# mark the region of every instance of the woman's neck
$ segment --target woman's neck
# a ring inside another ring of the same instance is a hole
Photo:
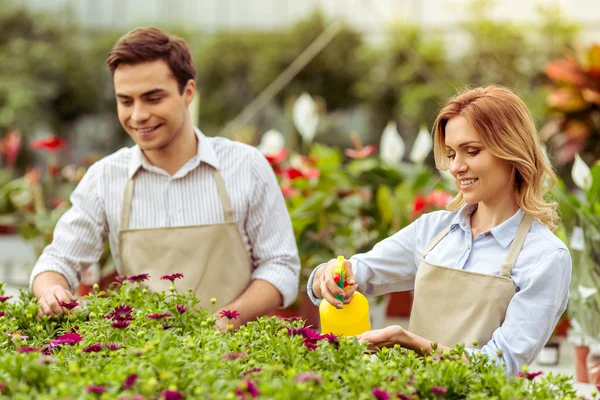
[[[514,215],[518,211],[519,207],[516,201],[513,197],[510,201],[506,201],[501,203],[491,204],[487,202],[479,202],[477,210],[471,215],[471,228],[475,238],[478,233],[489,230],[499,225]]]

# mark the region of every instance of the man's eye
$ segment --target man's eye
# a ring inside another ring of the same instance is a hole
[[[120,104],[124,106],[128,106],[132,104],[132,102],[130,101],[121,101]]]
[[[150,97],[152,98],[148,98],[148,101],[152,102],[156,102],[160,100],[162,98],[158,97]]]

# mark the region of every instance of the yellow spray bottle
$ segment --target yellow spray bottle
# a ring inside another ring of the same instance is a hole
[[[321,302],[319,308],[321,327],[322,333],[333,333],[340,336],[353,336],[361,334],[371,329],[369,311],[369,306],[368,301],[365,296],[356,291],[352,300],[349,304],[345,304],[342,309],[338,309],[324,299]],[[333,277],[339,287],[345,290],[349,288],[346,281],[346,273],[343,256],[338,256],[336,264],[333,271]],[[338,300],[343,301],[343,296],[335,296]]]

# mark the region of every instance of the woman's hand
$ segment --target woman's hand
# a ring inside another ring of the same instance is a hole
[[[339,287],[333,278],[333,274],[334,268],[338,261],[336,259],[332,259],[324,266],[319,269],[313,283],[313,291],[317,296],[325,300],[339,309],[343,308],[343,304],[349,304],[353,298],[354,293],[358,287],[356,283],[351,263],[347,260],[344,261],[344,265],[346,272],[346,280],[348,287],[344,290]],[[343,296],[345,298],[343,302],[335,298],[335,295]]]
[[[359,342],[368,342],[368,349],[373,350],[379,349],[385,347],[392,347],[396,344],[403,346],[406,331],[401,327],[397,325],[393,325],[382,329],[368,331],[356,337]]]

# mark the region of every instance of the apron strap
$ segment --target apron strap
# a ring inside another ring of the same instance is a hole
[[[225,219],[226,222],[230,222],[234,221],[233,216],[233,210],[226,189],[225,184],[219,171],[215,168],[213,168],[213,174],[221,201],[223,207]]]
[[[533,219],[532,215],[525,214],[517,230],[515,237],[512,242],[511,246],[505,260],[504,261],[501,266],[500,276],[510,278],[512,270],[531,226]]]
[[[428,244],[425,249],[422,257],[424,258],[450,231],[450,226],[447,226],[447,227],[437,234]]]
[[[130,215],[134,186],[134,182],[133,178],[128,180],[125,190],[124,194],[122,210],[121,217],[121,221],[120,230],[125,230],[129,229]]]

